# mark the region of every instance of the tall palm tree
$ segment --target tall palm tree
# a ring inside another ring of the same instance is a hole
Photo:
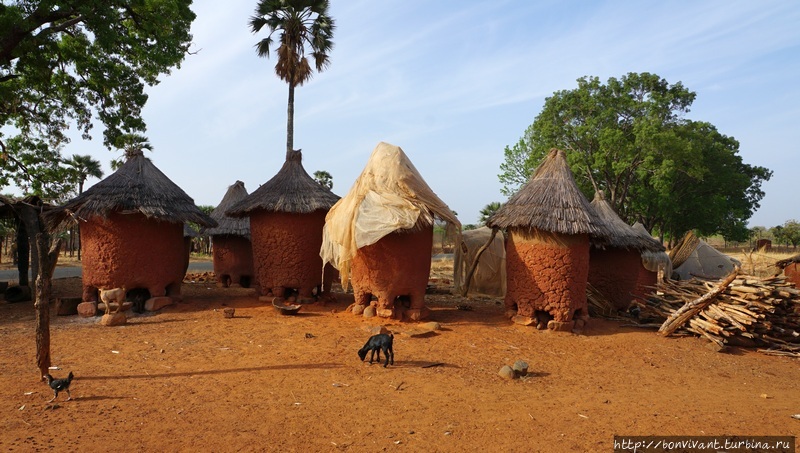
[[[257,52],[260,57],[269,58],[270,48],[274,45],[273,34],[279,33],[278,44],[276,51],[278,59],[275,68],[276,74],[289,85],[287,125],[287,160],[293,151],[294,91],[296,86],[301,86],[312,77],[312,68],[305,54],[306,47],[310,48],[317,72],[321,72],[330,64],[329,53],[333,47],[332,36],[335,28],[334,21],[328,14],[329,0],[259,0],[254,14],[249,21],[253,33],[257,33],[266,27],[270,33],[256,44]]]
[[[479,221],[479,225],[485,225],[487,220],[498,210],[503,206],[503,203],[497,202],[491,202],[481,209],[479,213],[480,214]]]
[[[104,174],[102,170],[100,162],[94,159],[89,155],[76,155],[66,161],[66,163],[74,174],[78,185],[78,194],[82,193],[85,182],[89,177],[102,178]]]
[[[66,161],[67,164],[75,176],[78,186],[78,195],[82,194],[85,182],[89,177],[102,178],[104,174],[102,170],[100,162],[94,159],[89,155],[76,155]],[[73,247],[72,238],[77,238],[77,259],[81,261],[81,254],[80,231],[73,228],[70,235],[70,247]]]

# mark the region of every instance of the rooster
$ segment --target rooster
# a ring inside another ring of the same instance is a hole
[[[60,391],[66,391],[68,395],[67,401],[71,400],[71,395],[69,389],[72,379],[73,381],[74,376],[72,372],[70,372],[67,378],[54,379],[49,373],[45,375],[47,382],[50,387],[54,392],[54,397],[47,403],[54,401],[57,397]]]

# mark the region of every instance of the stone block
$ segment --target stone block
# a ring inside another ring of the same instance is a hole
[[[100,323],[105,326],[116,326],[125,325],[127,322],[127,318],[124,312],[115,312],[117,313],[106,314],[101,317]]]
[[[547,327],[550,331],[559,332],[571,332],[574,327],[574,321],[563,322],[559,322],[554,320],[548,321]]]
[[[83,302],[77,305],[77,311],[79,316],[84,317],[92,317],[96,316],[98,309],[98,304],[95,300],[90,302]]]
[[[167,296],[161,296],[159,297],[153,297],[149,299],[145,303],[145,310],[150,311],[157,311],[166,306],[174,304],[171,298]]]

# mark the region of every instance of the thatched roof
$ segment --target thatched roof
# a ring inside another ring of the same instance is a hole
[[[235,218],[227,216],[225,212],[234,205],[249,196],[243,182],[237,180],[234,184],[230,186],[218,206],[212,211],[210,215],[217,223],[217,227],[204,230],[204,234],[211,235],[229,235],[250,238],[250,222],[248,217],[242,218]]]
[[[640,222],[636,222],[631,228],[633,229],[635,233],[639,235],[645,239],[651,241],[655,244],[657,248],[648,251],[655,252],[664,252],[667,250],[662,243],[658,239],[654,238]]]
[[[774,265],[780,269],[784,269],[791,264],[800,262],[800,254],[798,254],[791,257],[777,261]]]
[[[283,166],[274,177],[226,211],[226,215],[233,217],[242,217],[247,216],[254,211],[261,210],[275,212],[300,213],[311,213],[318,210],[328,210],[338,201],[339,197],[309,176],[303,168],[301,151],[297,150],[289,155]]]
[[[186,238],[194,238],[199,237],[199,233],[191,226],[187,223],[184,224],[183,237]]]
[[[591,204],[597,214],[606,224],[610,231],[610,235],[606,238],[592,238],[592,245],[598,248],[605,248],[609,247],[613,248],[642,251],[665,251],[664,246],[645,232],[644,236],[639,232],[635,230],[620,218],[605,198],[603,191],[597,191]]]
[[[487,226],[501,228],[517,227],[535,229],[564,234],[586,234],[602,237],[611,235],[603,221],[595,212],[586,198],[579,190],[567,163],[564,151],[553,149],[534,172],[532,178],[499,209],[487,222]]]
[[[176,223],[194,222],[203,226],[215,226],[216,222],[198,208],[190,197],[159,170],[142,152],[138,151],[128,157],[127,161],[112,174],[51,213],[47,218],[48,225],[54,226],[74,218],[87,220],[93,217],[107,218],[110,214],[116,212],[124,214],[140,213],[151,219]]]

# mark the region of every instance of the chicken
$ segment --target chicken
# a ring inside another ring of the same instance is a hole
[[[47,382],[50,387],[54,392],[54,397],[47,402],[53,402],[57,397],[60,391],[66,391],[68,395],[67,401],[71,400],[71,396],[69,388],[74,376],[72,372],[70,372],[67,378],[54,379],[49,373],[45,375]]]

